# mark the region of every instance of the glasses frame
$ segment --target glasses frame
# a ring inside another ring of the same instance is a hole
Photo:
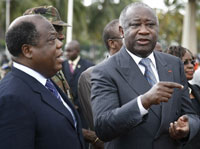
[[[184,65],[188,65],[190,63],[194,66],[196,62],[194,61],[196,60],[189,60],[187,59],[184,61],[183,62]]]

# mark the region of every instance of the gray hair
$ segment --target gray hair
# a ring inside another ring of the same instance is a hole
[[[158,18],[155,11],[150,7],[148,5],[141,2],[135,2],[133,3],[132,3],[126,6],[122,11],[119,18],[119,23],[121,27],[122,25],[122,28],[125,28],[126,17],[128,10],[132,8],[132,9],[138,7],[142,7],[150,9],[154,14],[156,18],[156,22],[158,26],[159,24]]]

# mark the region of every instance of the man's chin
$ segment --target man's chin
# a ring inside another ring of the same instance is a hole
[[[138,51],[134,51],[134,54],[138,56],[143,58],[147,57],[151,54],[153,50],[141,49],[136,50]]]

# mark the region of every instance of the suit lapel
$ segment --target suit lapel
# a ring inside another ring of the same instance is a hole
[[[121,54],[120,53],[117,61],[118,61],[120,66],[118,70],[133,90],[137,93],[138,93],[138,96],[143,94],[147,92],[147,91],[151,89],[151,87],[150,85],[142,73],[138,66],[132,58],[127,52],[125,49],[126,48],[123,48]],[[161,111],[156,108],[151,107],[151,110],[154,115],[160,120],[160,115]],[[160,69],[160,66],[159,67]]]
[[[118,63],[119,67],[117,67],[118,72],[119,72],[124,79],[134,91],[135,92],[139,95],[143,94],[149,90],[150,88],[150,86],[148,82],[145,78],[144,76],[135,62],[127,52],[125,49],[125,47],[123,47],[120,51],[116,58]]]
[[[75,128],[73,118],[72,120],[72,116],[68,109],[52,94],[47,90],[48,91],[44,91],[47,89],[45,87],[43,91],[41,90],[42,91],[37,90],[42,96],[42,100],[47,104],[53,108],[53,109],[57,111],[68,119],[74,128]],[[67,97],[62,96],[63,99]]]
[[[173,77],[172,66],[167,64],[167,63],[164,58],[165,55],[161,54],[157,52],[154,52],[155,57],[156,61],[157,70],[158,72],[160,82],[161,81],[173,82]],[[162,128],[162,125],[163,127],[166,119],[169,119],[170,115],[170,113],[172,106],[173,102],[172,98],[171,100],[170,98],[168,102],[163,102],[161,103],[162,107],[161,114],[161,122],[160,127],[156,136],[159,136],[159,133]]]
[[[78,121],[79,117],[78,113],[75,109],[73,105],[67,97],[55,83],[54,84],[55,86],[59,92],[63,99],[71,109],[77,121]]]
[[[77,64],[73,75],[76,75],[82,72],[81,70],[82,70],[83,59],[82,61],[81,57]]]
[[[127,52],[123,46],[116,58],[119,66],[117,69],[121,75],[126,81],[133,90],[139,95],[143,94],[148,91],[151,87],[146,79],[135,62]],[[167,63],[163,57],[164,56],[159,53],[155,52],[154,54],[155,56],[156,64],[159,77],[159,80],[162,81],[173,81],[173,79],[172,66],[167,65]],[[170,110],[172,102],[174,101],[170,100],[166,103],[162,103],[162,112],[161,110],[162,115],[161,124],[165,118],[169,116],[170,113],[166,114],[166,110]],[[160,118],[160,111],[155,111],[157,110],[152,109],[153,113],[159,118]]]
[[[55,110],[67,118],[73,126],[75,129],[74,124],[74,123],[69,116],[71,116],[69,112],[65,106],[52,94],[39,82],[34,78],[27,74],[15,68],[12,68],[14,75],[18,76],[20,78],[24,81],[31,87],[34,92],[41,94],[42,99],[46,104],[50,106]],[[65,96],[64,98],[66,98]]]

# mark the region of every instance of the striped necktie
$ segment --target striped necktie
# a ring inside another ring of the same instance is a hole
[[[156,78],[150,65],[151,61],[149,58],[144,58],[140,60],[142,61],[138,62],[145,67],[145,71],[144,75],[147,80],[151,86],[152,86],[157,83]]]

